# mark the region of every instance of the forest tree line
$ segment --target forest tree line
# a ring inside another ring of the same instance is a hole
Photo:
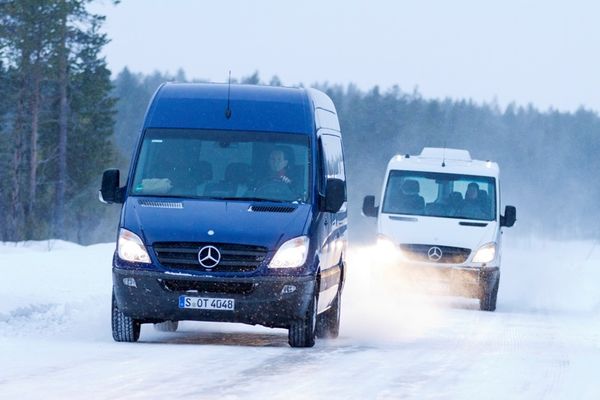
[[[0,188],[0,241],[11,241],[55,238],[87,243],[114,240],[119,207],[102,205],[97,199],[102,170],[117,166],[125,175],[149,100],[160,84],[166,81],[189,82],[182,70],[174,75],[159,73],[143,75],[124,69],[112,78],[101,50],[109,39],[99,30],[105,18],[86,11],[90,0],[0,0]],[[416,91],[405,91],[399,88],[361,90],[354,85],[338,85],[324,83],[312,85],[329,94],[336,105],[343,132],[348,181],[350,224],[356,238],[373,234],[373,223],[360,215],[361,199],[368,194],[378,194],[387,162],[393,154],[417,154],[426,146],[468,149],[474,158],[496,160],[501,167],[503,205],[510,204],[518,207],[517,231],[555,238],[600,238],[599,180],[597,174],[600,169],[600,118],[596,112],[580,109],[575,112],[541,111],[532,106],[481,104],[466,100],[426,99]],[[282,85],[277,76],[263,82],[257,73],[239,79],[240,83]]]
[[[117,153],[112,143],[115,109],[110,72],[99,52],[109,39],[99,30],[104,18],[87,12],[88,0],[1,0],[0,5],[0,204],[0,241],[15,241],[34,239],[57,238],[86,242],[97,233],[85,232],[87,228],[97,226],[97,220],[107,213],[98,208],[93,199],[97,196],[98,175],[102,168],[113,163]]]

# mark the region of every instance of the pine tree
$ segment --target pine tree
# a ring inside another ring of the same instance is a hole
[[[7,134],[2,136],[10,155],[0,154],[0,181],[10,183],[1,185],[0,200],[8,209],[3,237],[12,240],[44,238],[51,236],[68,239],[66,208],[70,215],[81,215],[81,209],[90,209],[85,201],[74,203],[73,198],[89,192],[92,177],[113,157],[109,140],[113,125],[110,75],[99,53],[108,40],[99,30],[103,17],[91,14],[85,9],[90,0],[2,0],[0,4],[0,60],[7,94],[10,98],[1,129]]]

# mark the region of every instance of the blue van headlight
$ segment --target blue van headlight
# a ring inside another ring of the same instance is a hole
[[[140,237],[133,233],[125,229],[121,228],[119,232],[119,236],[117,245],[118,257],[126,261],[141,263],[151,263],[151,261],[147,251]]]
[[[280,246],[270,263],[268,268],[296,268],[301,266],[306,262],[309,246],[309,238],[306,236],[302,236],[288,240]]]

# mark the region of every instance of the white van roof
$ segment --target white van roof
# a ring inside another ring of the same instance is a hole
[[[472,159],[469,151],[461,149],[439,148],[425,147],[419,155],[402,155],[398,154],[391,159],[388,165],[388,170],[407,170],[465,174],[479,176],[487,176],[498,177],[499,173],[499,168],[497,163],[487,160],[485,161]]]

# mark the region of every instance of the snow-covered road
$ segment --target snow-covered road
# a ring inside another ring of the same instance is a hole
[[[368,249],[355,249],[350,257],[348,282],[344,296],[341,337],[337,340],[319,341],[313,349],[288,348],[286,331],[230,324],[182,322],[177,333],[160,333],[144,324],[139,344],[113,343],[110,333],[110,263],[113,245],[83,247],[61,242],[0,245],[0,267],[3,277],[0,292],[0,399],[49,399],[77,398],[96,399],[137,398],[244,399],[248,398],[421,399],[600,399],[600,381],[596,377],[600,362],[600,247],[587,242],[565,243],[524,241],[506,242],[498,309],[495,313],[479,312],[474,300],[424,296],[416,294],[398,295],[393,286],[374,277],[368,262]]]

